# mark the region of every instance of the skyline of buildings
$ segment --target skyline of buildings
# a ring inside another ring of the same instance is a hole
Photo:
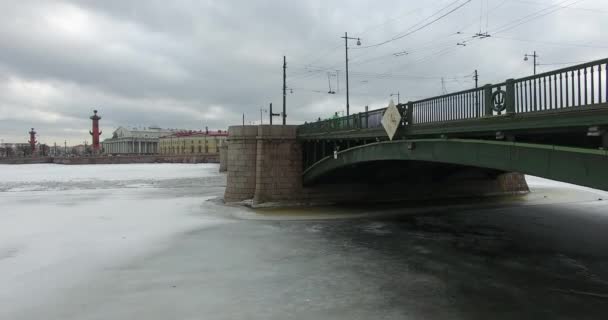
[[[120,139],[114,136],[117,132],[123,133],[128,132],[134,133],[132,138],[139,138],[143,139],[156,137],[156,141],[143,141],[145,145],[141,148],[146,151],[157,150],[157,139],[161,136],[171,134],[177,132],[202,132],[201,128],[197,130],[179,128],[168,128],[164,129],[157,125],[143,126],[120,125],[112,131],[113,135],[109,137],[100,136],[100,143],[102,144],[107,141],[106,145],[109,146],[112,139]],[[61,139],[44,139],[44,129],[43,127],[41,137],[38,131],[34,132],[37,140],[36,146],[46,146],[52,149],[58,146],[66,153],[70,153],[70,150],[77,147],[86,151],[87,146],[93,145],[93,137],[91,137],[89,130],[83,130],[84,139],[71,139],[67,138]],[[23,140],[15,139],[5,139],[0,131],[0,147],[3,151],[7,149],[16,150],[22,145],[27,145],[31,146],[31,131],[34,131],[34,128],[30,128],[25,132]],[[100,131],[103,132],[103,123],[100,122],[99,127]],[[216,130],[216,132],[222,132],[222,130]],[[150,149],[144,149],[146,145]],[[134,148],[138,150],[139,145]]]

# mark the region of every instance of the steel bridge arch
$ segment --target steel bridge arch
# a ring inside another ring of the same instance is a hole
[[[547,145],[500,141],[457,139],[418,139],[381,142],[354,147],[337,153],[337,160],[332,156],[324,158],[306,169],[303,174],[303,184],[312,184],[320,178],[339,168],[355,164],[374,161],[409,160],[423,161],[462,165],[500,170],[510,172],[518,172],[550,179],[608,191],[608,150],[600,150]]]

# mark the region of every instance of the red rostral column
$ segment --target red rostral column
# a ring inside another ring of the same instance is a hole
[[[89,118],[92,120],[92,131],[89,132],[92,136],[92,147],[93,153],[98,153],[100,149],[99,137],[102,133],[99,129],[99,121],[101,117],[97,115],[98,110],[94,110],[94,115]]]
[[[28,141],[31,147],[32,153],[32,154],[35,152],[36,148],[36,144],[37,142],[35,137],[36,133],[34,130],[34,128],[31,128],[31,131],[29,132],[30,138],[30,140]]]

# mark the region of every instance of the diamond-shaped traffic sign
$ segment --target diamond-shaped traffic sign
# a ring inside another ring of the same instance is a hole
[[[398,109],[394,104],[395,103],[391,100],[384,114],[381,122],[390,140],[392,140],[401,122],[402,117]]]

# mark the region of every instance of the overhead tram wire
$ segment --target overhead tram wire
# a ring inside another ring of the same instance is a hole
[[[587,11],[596,14],[604,14],[608,13],[608,10],[604,10],[595,8],[590,8],[574,7],[576,8],[568,7],[563,9],[567,9],[581,11]],[[509,0],[516,3],[532,5],[545,5],[546,3],[530,1],[513,0]]]
[[[573,0],[566,0],[554,5],[552,5],[547,7],[521,18],[512,21],[504,25],[497,30],[499,31],[493,31],[492,36],[497,38],[501,38],[494,35],[494,34],[506,31],[531,21],[545,16],[553,13],[560,10],[568,8],[571,6],[585,0],[577,0],[564,6],[561,5],[568,2]],[[422,63],[430,60],[444,55],[456,49],[451,50],[449,49],[439,53],[417,61],[413,62],[414,63]],[[493,8],[493,10],[503,5],[507,1],[503,1],[503,2]],[[598,46],[587,46],[590,47],[596,47],[603,48]],[[408,67],[411,63],[406,65]],[[535,42],[534,40],[529,42]]]
[[[454,43],[451,41],[444,41],[446,42],[436,45],[430,45],[421,47],[419,46],[412,49],[408,49],[407,51],[410,55],[414,55],[419,52],[422,51],[441,49],[452,47]],[[458,28],[459,31],[446,36],[440,39],[436,39],[428,42],[425,44],[430,44],[446,39],[450,38],[456,35],[465,34],[464,31],[477,23],[473,22],[462,27]],[[385,55],[368,59],[361,62],[353,62],[352,65],[365,64],[363,63],[372,62],[378,60],[382,58],[387,58],[393,55],[393,52],[389,55]],[[455,43],[467,43],[473,40],[469,37],[459,39]],[[490,11],[491,12],[495,10],[506,3],[506,0],[500,4],[492,8]]]
[[[451,2],[434,13],[418,22],[411,27],[406,30],[406,34],[394,36],[399,39],[412,34],[425,28],[434,23],[438,21],[472,1],[473,0],[468,0],[460,5],[435,19],[429,22],[425,23],[424,22],[429,19],[437,15],[456,4],[463,0],[457,0]],[[336,69],[337,63],[331,67],[327,69]],[[365,47],[350,48],[354,50],[360,49]],[[416,29],[415,27],[421,24],[424,24]],[[365,33],[370,30],[362,32]],[[358,55],[355,59],[360,57]],[[367,47],[372,47],[371,45]]]
[[[572,0],[566,0],[554,5],[552,5],[535,12],[526,16],[522,18],[517,19],[508,23],[504,25],[499,28],[498,32],[503,32],[511,29],[520,25],[555,12],[562,9],[567,8],[584,0],[578,0],[569,4],[568,2]],[[452,48],[448,47],[433,54],[416,61],[406,64],[405,67],[406,67],[414,63],[422,63],[445,55],[457,49],[453,47]],[[505,4],[507,2],[504,1],[487,12],[492,11]],[[568,3],[566,6],[562,7],[560,6],[565,3]],[[500,30],[500,28],[505,28],[503,27],[508,27],[508,29]],[[466,42],[471,41],[469,40],[465,40]],[[390,69],[395,70],[394,67]],[[494,34],[497,31],[493,31]]]
[[[509,26],[511,24],[516,23],[514,27],[521,24],[526,23],[532,20],[551,13],[554,11],[561,9],[559,6],[572,0],[566,0],[561,2],[556,5],[553,5],[526,16],[522,18],[517,19],[501,27]],[[437,57],[442,56],[456,49],[445,48],[436,53],[419,60],[414,63],[418,63],[425,62]],[[308,72],[302,77],[308,78],[316,76],[318,74],[322,74],[323,70],[313,71],[308,70]],[[416,31],[421,29],[437,20],[437,19],[428,23],[424,25],[401,36],[403,37]],[[493,11],[506,3],[506,0],[489,10],[486,10],[486,16],[488,16],[490,11]],[[461,43],[466,43],[470,41],[469,39],[464,39]],[[573,2],[567,5],[570,6],[582,0]],[[458,2],[458,0],[449,4],[446,7]],[[463,6],[465,5],[470,1],[468,1],[460,5]],[[441,18],[447,14],[445,14],[438,18]],[[454,11],[459,8],[453,8]],[[408,63],[406,66],[410,65],[412,63]],[[329,69],[336,69],[330,67]],[[544,12],[548,10],[550,12]],[[391,39],[392,40],[388,42],[395,41]],[[557,6],[559,8],[554,8]],[[446,8],[439,11],[440,12]],[[486,25],[488,22],[486,20]],[[425,21],[426,19],[421,20]]]
[[[510,30],[513,23],[517,23],[514,27],[531,21],[535,19],[554,12],[560,9],[562,9],[565,7],[559,7],[563,4],[573,0],[565,0],[557,4],[549,6],[533,13],[525,16],[521,18],[516,19],[498,28],[503,28],[506,26],[508,26]],[[430,60],[444,55],[456,50],[458,48],[448,48],[445,50],[441,50],[441,51],[426,57],[417,61],[412,62],[405,65],[406,67],[414,63],[422,63]],[[576,1],[567,5],[570,6],[584,0],[575,0]],[[504,4],[504,2],[494,7],[491,11],[492,11]],[[493,35],[498,32],[497,31],[493,31],[489,32]],[[471,40],[466,40],[464,41],[468,42]],[[548,10],[550,12],[544,12]],[[499,32],[503,32],[500,29]]]
[[[489,26],[489,0],[486,0],[486,34]]]
[[[495,36],[494,38],[505,40],[518,41],[525,42],[542,44],[558,46],[567,47],[587,48],[600,49],[608,49],[608,46],[602,46],[586,44],[582,44],[562,42],[555,42],[539,40],[526,39],[522,39],[509,37]]]
[[[550,63],[542,63],[536,64],[539,66],[555,66],[568,65],[572,65],[581,64],[586,62],[588,61],[577,61],[573,62],[568,62]]]
[[[430,50],[436,49],[438,47],[442,47],[449,46],[453,45],[454,41],[452,40],[444,40],[460,34],[459,32],[455,33],[452,33],[446,36],[433,40],[426,42],[428,45],[424,45],[408,48],[402,52],[408,53],[405,55],[413,55]],[[392,52],[379,56],[373,57],[363,60],[355,60],[349,63],[352,65],[360,65],[375,61],[393,57],[395,58],[396,52]],[[436,43],[442,41],[444,42],[437,44],[431,45],[432,43]]]
[[[479,0],[480,5],[479,20],[479,34],[483,33],[482,32],[482,26],[483,8],[483,0]]]
[[[402,74],[398,74],[387,72],[382,73],[372,72],[355,71],[351,73],[354,76],[365,76],[383,78],[401,78],[424,79],[434,79],[447,78],[444,76],[436,76],[420,75]],[[330,69],[320,68],[316,71],[324,72],[324,76],[326,76],[325,72],[344,71],[340,69]],[[449,78],[466,78],[472,75],[471,74],[467,74],[462,76],[454,76]]]
[[[413,48],[407,50],[408,55],[415,55],[418,53],[425,52],[429,50],[442,49],[452,47],[454,43],[459,41],[443,41],[445,42],[436,45],[432,45],[420,46]],[[383,59],[384,58],[388,58],[394,55],[394,52],[389,54],[385,54],[381,56],[370,58],[366,60],[352,62],[352,65],[359,65]],[[452,37],[456,35],[465,34],[461,31],[450,34],[439,39],[432,40],[424,44],[429,44],[444,40]],[[458,29],[460,30],[465,30],[476,23],[474,22]],[[468,42],[470,38],[462,38],[459,42]]]
[[[456,83],[460,83],[468,81],[471,82],[472,73],[464,75],[458,75],[446,77],[438,76],[417,76],[398,74],[389,74],[367,73],[354,73],[351,75],[355,78],[360,78],[364,79],[360,81],[353,87],[360,87],[368,84],[372,80],[383,81],[392,81],[396,80],[405,81],[414,81],[418,82],[425,81],[433,82],[442,79],[446,82]],[[290,88],[297,91],[303,91],[319,93],[328,93],[320,89],[314,89],[295,86]]]
[[[377,25],[372,26],[365,29],[358,33],[361,35],[365,34],[372,30],[387,24],[393,21],[396,21],[401,19],[417,11],[422,10],[422,6],[418,8],[413,10],[408,11],[407,13],[403,14]],[[313,64],[330,54],[334,52],[338,49],[342,48],[342,45],[340,44],[328,50],[324,51],[324,54],[319,55],[313,60],[306,64]],[[309,56],[313,54],[308,55]]]
[[[413,30],[407,32],[403,34],[395,36],[390,39],[374,44],[355,48],[359,50],[381,46],[386,44],[403,38],[419,31],[441,20],[471,2],[473,0],[467,0],[467,1],[450,10],[449,11]],[[448,7],[456,3],[461,1],[459,0],[452,2]],[[445,10],[445,8],[440,10]]]
[[[451,13],[459,9],[470,2],[470,0],[461,4],[457,7],[453,9],[433,20],[421,26],[402,35],[395,37],[389,41],[387,43],[404,37],[418,31],[439,20],[445,17]],[[440,51],[435,53],[430,56],[421,59],[418,61],[427,61],[435,57],[442,56],[454,50],[449,47],[442,45]],[[304,76],[304,77],[308,78],[313,77],[318,74],[318,75],[322,75],[323,70],[311,71],[309,69],[309,74]],[[486,16],[488,16],[490,11],[493,11],[506,3],[506,0],[491,9],[486,9]],[[452,5],[460,1],[454,1],[443,8],[436,13],[430,16],[431,17],[441,12]],[[463,39],[462,43],[469,41],[469,39]],[[326,70],[330,69],[333,70],[336,69],[330,67],[325,69]],[[366,47],[378,46],[378,44],[374,45]],[[367,60],[377,60],[375,58]],[[409,62],[406,66],[410,65]],[[465,29],[470,26],[466,26]],[[391,56],[389,55],[383,55],[386,56]],[[425,21],[426,19],[421,20]],[[357,64],[356,62],[353,64]]]
[[[444,52],[448,49],[447,51],[452,51],[458,48],[451,48],[454,46],[450,43],[446,42],[445,44],[441,44],[437,46],[432,46],[422,47],[426,50],[430,50],[441,49],[441,55],[443,55],[450,52]],[[460,31],[451,34],[445,37],[446,39],[452,36],[460,34],[464,34],[463,30],[464,31],[469,28],[477,22],[472,22],[458,29]],[[505,4],[509,0],[505,0],[499,4],[488,10],[488,14],[494,11]],[[470,37],[466,37],[461,39],[458,43],[467,43],[473,40],[475,40]],[[418,49],[409,49],[408,52],[413,53],[419,50],[422,51],[419,47]],[[429,59],[424,59],[426,58],[420,59],[425,61],[429,60],[434,56],[430,55],[432,56],[427,56]],[[430,43],[436,42],[439,40],[433,40],[426,43]],[[409,66],[412,62],[408,62],[405,66]],[[356,65],[359,63],[355,62],[352,64]],[[371,58],[367,60],[371,60],[376,58]],[[387,55],[383,55],[383,57],[387,57]],[[377,58],[380,60],[380,57]],[[363,62],[366,63],[366,61]]]
[[[432,14],[422,19],[410,26],[404,31],[401,33],[407,33],[411,31],[416,32],[416,28],[424,24],[431,19],[445,11],[448,7],[449,8],[462,0],[451,1],[448,5],[443,6]],[[350,60],[360,59],[368,55],[374,50],[363,50],[363,53],[357,55]],[[361,47],[354,47],[353,50],[360,51]],[[374,47],[368,47],[376,49],[381,46],[376,46]],[[400,36],[402,34],[398,34],[393,37]]]
[[[491,32],[492,34],[496,34],[505,32],[521,25],[528,23],[537,19],[564,9],[585,0],[564,0],[560,2],[549,6],[539,10],[521,18],[514,20],[503,25],[492,31]],[[564,6],[561,5],[565,3],[569,3]]]

